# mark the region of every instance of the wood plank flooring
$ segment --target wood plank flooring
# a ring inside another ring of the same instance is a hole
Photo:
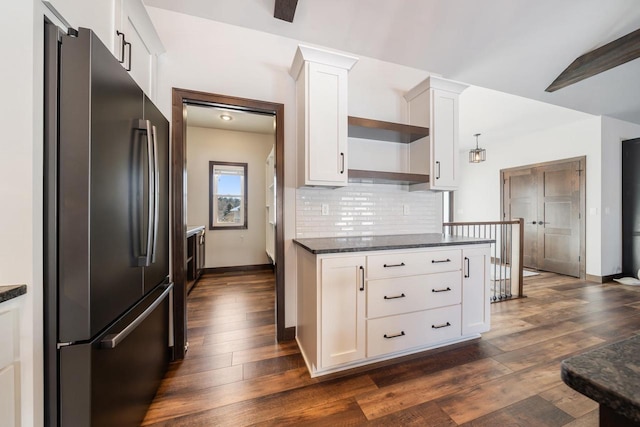
[[[295,342],[275,342],[274,309],[274,277],[270,271],[205,275],[188,297],[189,350],[184,361],[172,364],[144,420],[144,426],[330,425],[419,426],[558,426],[585,427],[598,425],[598,408],[596,403],[565,386],[560,378],[560,361],[574,354],[640,333],[640,288],[611,283],[602,285],[548,273],[525,278],[525,298],[492,305],[492,329],[479,340],[447,349],[422,354],[401,362],[329,379],[311,379]]]

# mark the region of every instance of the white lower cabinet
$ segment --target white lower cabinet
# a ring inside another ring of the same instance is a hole
[[[0,334],[3,338],[0,348],[0,427],[14,427],[20,425],[20,373],[18,331],[18,313],[16,309],[5,309],[0,305]],[[2,303],[8,305],[12,303]]]
[[[463,292],[462,297],[464,308],[462,315],[462,334],[469,334],[487,332],[490,328],[490,300],[488,284],[490,283],[490,252],[481,248],[472,248],[463,250]]]
[[[296,330],[298,344],[312,376],[322,375],[478,337],[480,332],[489,331],[489,286],[488,265],[490,254],[488,245],[468,245],[463,247],[432,248],[315,255],[303,249],[298,248],[298,324]]]
[[[321,331],[320,336],[321,358],[321,366],[325,368],[358,360],[365,358],[365,324],[364,317],[365,303],[364,274],[365,256],[322,259],[321,264],[321,284],[320,288],[321,300]]]

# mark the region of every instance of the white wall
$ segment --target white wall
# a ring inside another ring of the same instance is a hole
[[[621,172],[622,150],[621,141],[640,137],[640,125],[633,124],[608,117],[602,117],[602,180],[601,194],[602,208],[601,212],[602,220],[601,230],[602,234],[601,262],[602,276],[610,275],[621,272],[622,252],[622,225],[621,221],[622,213],[622,179]]]
[[[166,49],[165,53],[158,59],[158,106],[169,118],[171,113],[171,87],[181,88],[254,99],[285,104],[284,150],[285,162],[284,198],[285,276],[285,326],[295,326],[295,248],[291,242],[295,236],[296,220],[295,213],[296,190],[295,93],[295,84],[288,72],[299,42],[295,40],[156,8],[148,8],[150,16]],[[349,74],[349,115],[400,122],[407,120],[403,94],[426,77],[426,72],[362,57]]]
[[[265,161],[275,141],[274,135],[231,131],[198,127],[187,127],[187,224],[192,225],[205,225],[206,231],[205,268],[268,264],[269,260],[265,251]],[[248,187],[248,228],[244,230],[208,230],[209,214],[209,161],[218,161],[247,163]]]
[[[0,82],[4,101],[0,106],[0,127],[3,133],[0,143],[0,198],[2,205],[0,212],[0,284],[27,284],[27,295],[22,299],[20,320],[21,382],[21,419],[24,426],[41,425],[43,421],[42,338],[42,190],[42,81],[43,29],[42,7],[39,0],[25,0],[3,4],[0,20],[0,26],[12,39],[0,45],[0,53],[5,60],[0,70]]]
[[[586,274],[600,276],[602,271],[601,260],[602,234],[600,212],[602,190],[601,139],[601,118],[585,114],[585,119],[524,135],[487,142],[486,138],[482,148],[487,148],[487,161],[477,164],[472,164],[465,161],[468,157],[467,151],[461,152],[461,174],[460,189],[455,193],[454,206],[454,221],[497,221],[501,219],[500,208],[500,170],[502,169],[586,155]]]

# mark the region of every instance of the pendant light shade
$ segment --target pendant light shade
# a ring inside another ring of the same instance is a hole
[[[473,134],[476,138],[476,148],[469,151],[469,162],[472,163],[478,163],[482,162],[486,160],[486,150],[484,149],[480,149],[478,146],[478,137],[482,134]]]

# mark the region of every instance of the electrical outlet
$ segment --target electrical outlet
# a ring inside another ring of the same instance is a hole
[[[408,204],[403,204],[403,215],[405,215],[405,216],[410,214],[410,208]]]
[[[327,204],[322,204],[321,207],[321,211],[323,216],[329,215],[329,205]]]

